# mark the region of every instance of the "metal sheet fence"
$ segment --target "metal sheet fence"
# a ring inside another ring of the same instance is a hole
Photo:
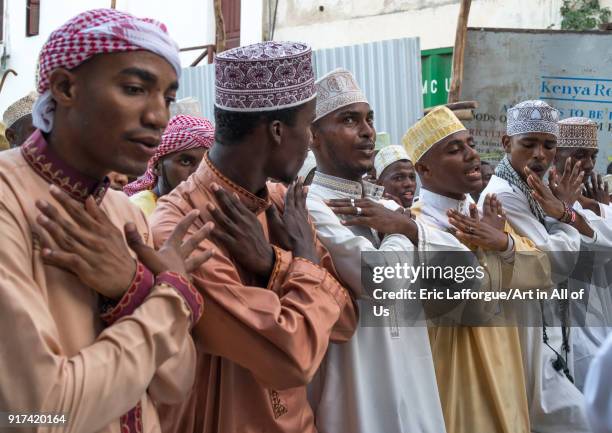
[[[392,143],[399,143],[404,133],[420,116],[423,110],[420,51],[419,38],[405,38],[329,49],[314,51],[314,64],[317,78],[338,67],[343,67],[353,72],[375,111],[375,123],[377,131],[385,131],[390,134]],[[213,120],[214,84],[214,65],[203,65],[198,67],[184,68],[178,98],[191,96],[200,100],[203,116]]]

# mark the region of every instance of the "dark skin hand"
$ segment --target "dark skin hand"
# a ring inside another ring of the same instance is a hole
[[[495,251],[505,251],[508,247],[508,236],[504,231],[506,220],[501,204],[494,195],[487,195],[483,205],[483,214],[481,219],[476,205],[472,203],[470,206],[470,215],[466,216],[453,209],[449,209],[447,213],[449,219],[449,223],[457,230],[453,233],[462,243],[476,245],[486,250]]]
[[[285,206],[283,216],[279,215],[277,208],[273,205],[269,207],[266,211],[270,234],[278,243],[281,248],[293,252],[294,256],[305,258],[316,264],[320,261],[316,251],[315,242],[315,233],[308,219],[308,214],[306,206],[306,189],[303,184],[303,179],[301,178],[290,184],[285,197]]]
[[[367,226],[381,233],[390,234],[402,234],[409,238],[414,245],[418,245],[418,229],[415,221],[411,218],[411,214],[409,210],[392,211],[384,206],[369,199],[355,199],[353,207],[350,199],[333,199],[325,202],[336,215],[347,216],[341,223],[348,226]],[[357,215],[357,207],[362,209],[361,215]]]
[[[71,221],[63,217],[54,206],[42,200],[37,200],[36,205],[41,212],[36,221],[44,228],[48,236],[55,241],[57,247],[53,247],[49,239],[43,238],[42,258],[46,264],[58,267],[73,273],[84,283],[100,294],[111,299],[120,299],[129,287],[136,271],[136,261],[130,254],[121,232],[98,206],[91,195],[83,204],[71,198],[57,186],[52,185],[49,191],[73,220]],[[196,216],[190,216],[181,224],[177,225],[175,237],[165,250],[157,253],[144,247],[137,242],[134,224],[128,223],[124,229],[128,239],[136,248],[137,255],[144,254],[144,264],[155,274],[168,270],[188,275],[187,269],[194,263],[202,262],[211,256],[207,252],[185,263],[184,260],[210,231],[210,225],[202,228],[177,251],[174,242],[177,236],[183,237]]]
[[[563,215],[565,207],[561,199],[554,195],[551,189],[547,186],[544,183],[540,178],[527,167],[525,167],[525,172],[527,176],[527,182],[532,189],[532,195],[542,207],[546,215],[559,220]]]
[[[584,181],[584,187],[581,195],[578,197],[578,201],[584,209],[588,209],[595,213],[596,215],[601,216],[601,212],[600,203],[608,205],[610,203],[610,199],[608,187],[608,184],[604,182],[602,177],[594,172],[592,172],[589,178]]]
[[[584,184],[585,191],[584,196],[588,199],[607,205],[611,204],[610,203],[610,194],[608,184],[604,182],[602,176],[592,171],[590,178],[585,181]],[[597,206],[598,211],[599,213],[599,206]]]
[[[564,206],[562,201],[554,195],[550,188],[546,186],[540,178],[527,167],[526,166],[525,171],[527,175],[527,181],[529,185],[533,190],[532,195],[535,199],[540,204],[547,215],[558,220],[563,216],[564,210]],[[572,225],[582,234],[592,238],[594,234],[593,231],[580,214],[576,214],[576,220]],[[567,203],[573,204],[579,196],[577,195],[575,200]],[[580,180],[583,176],[579,176]],[[574,180],[571,184],[575,182]]]
[[[266,238],[263,229],[256,216],[241,202],[236,194],[231,194],[214,182],[211,187],[218,201],[219,207],[209,203],[207,208],[215,222],[215,228],[212,232],[212,237],[226,248],[231,256],[245,269],[254,274],[263,281],[267,281],[272,273],[275,261],[275,256],[273,248]]]
[[[199,210],[192,210],[180,220],[159,250],[155,250],[145,244],[133,223],[127,223],[124,229],[129,247],[137,254],[139,261],[145,265],[150,271],[156,275],[166,271],[170,271],[178,273],[189,279],[191,273],[198,269],[201,265],[213,256],[215,250],[208,250],[192,256],[193,251],[209,236],[214,227],[214,223],[209,222],[199,229],[190,237],[183,241],[184,238],[190,227],[199,216]]]
[[[579,161],[572,165],[573,161],[571,157],[566,159],[563,175],[559,176],[555,167],[552,168],[549,179],[549,187],[555,197],[562,201],[571,205],[577,200],[581,193],[582,188],[582,184],[584,177],[584,173],[581,169],[582,162]]]

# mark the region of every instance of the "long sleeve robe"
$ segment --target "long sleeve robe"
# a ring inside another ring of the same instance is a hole
[[[387,326],[360,326],[355,335],[347,344],[330,346],[320,370],[309,388],[317,427],[320,433],[410,433],[414,432],[443,433],[445,429],[426,326],[399,328],[391,319]],[[348,181],[317,172],[309,190],[307,205],[319,237],[331,254],[341,279],[358,299],[360,311],[372,310],[374,303],[372,296],[361,284],[362,253],[384,251],[385,255],[378,255],[379,266],[386,260],[397,264],[395,253],[413,252],[415,248],[408,238],[400,234],[387,235],[381,242],[377,233],[367,227],[342,225],[340,220],[323,201],[329,199],[366,197],[379,201],[383,191],[371,184]],[[399,206],[389,201],[380,201],[392,210]],[[364,266],[370,266],[365,257]]]
[[[592,362],[589,370],[585,385],[585,397],[590,424],[594,433],[608,433],[612,432],[612,394],[610,391],[612,388],[612,377],[609,372],[612,368],[612,335],[609,335],[602,345]]]
[[[108,327],[102,320],[99,308],[100,297],[70,272],[44,264],[41,255],[41,239],[44,232],[35,219],[40,214],[34,202],[40,198],[54,205],[65,218],[71,219],[49,193],[50,183],[54,183],[76,198],[84,198],[91,193],[100,201],[101,208],[120,231],[127,222],[134,222],[142,237],[151,241],[148,227],[141,212],[129,202],[124,194],[101,187],[87,190],[92,181],[72,171],[51,152],[40,132],[36,131],[21,148],[0,153],[0,342],[0,372],[0,409],[14,413],[64,413],[68,424],[55,426],[50,431],[83,433],[94,432],[113,433],[160,432],[158,416],[152,399],[169,402],[180,401],[192,386],[195,361],[195,349],[189,334],[191,312],[182,296],[173,287],[163,284],[154,286],[140,306]],[[32,425],[24,431],[40,431]],[[132,418],[123,417],[128,411]]]
[[[585,305],[579,303],[573,304],[572,316],[580,326],[572,327],[573,337],[572,342],[574,374],[576,386],[582,390],[591,361],[605,340],[612,330],[612,255],[612,212],[609,206],[600,204],[600,216],[588,209],[583,209],[579,202],[575,202],[574,207],[585,219],[595,232],[595,240],[581,235],[581,255],[578,262],[589,269],[577,269],[580,276],[569,281],[573,290],[585,289],[588,299]],[[581,261],[582,256],[586,256],[587,264]]]
[[[529,415],[518,329],[514,326],[492,326],[484,327],[470,326],[430,327],[430,339],[447,430],[450,433],[528,433],[530,429]],[[506,231],[512,238],[514,252],[511,262],[504,261],[498,253],[479,250],[479,261],[487,273],[479,290],[498,291],[506,289],[548,289],[552,284],[550,277],[550,265],[545,253],[539,252],[530,241],[519,236],[507,224]],[[419,234],[419,250],[458,251],[470,250],[447,231],[451,228],[446,214],[450,208],[467,215],[471,198],[461,201],[446,197],[421,188],[420,199],[412,208],[420,227]]]
[[[543,327],[521,327],[519,330],[523,363],[530,413],[531,427],[533,432],[544,433],[581,433],[590,431],[584,409],[584,396],[562,372],[556,370],[552,364],[558,356],[543,343]],[[575,267],[580,249],[581,236],[575,228],[547,217],[544,225],[530,212],[527,199],[521,191],[513,189],[508,182],[494,175],[480,197],[480,207],[487,194],[495,193],[502,204],[509,222],[518,234],[531,240],[540,251],[546,252],[550,261],[553,283],[565,281]],[[547,330],[549,345],[562,354],[562,328],[548,326]],[[540,309],[534,309],[533,316],[541,316]]]
[[[342,343],[351,337],[357,324],[357,313],[350,295],[335,277],[334,267],[327,251],[317,242],[320,265],[316,265],[279,247],[269,232],[265,209],[275,205],[282,215],[286,190],[281,184],[268,183],[265,196],[255,196],[228,179],[205,157],[197,171],[170,194],[161,198],[151,220],[156,244],[165,240],[178,220],[192,209],[199,209],[201,213],[196,225],[202,225],[211,218],[206,207],[210,203],[219,206],[210,184],[216,183],[231,193],[236,193],[244,204],[255,214],[275,252],[275,266],[266,286],[239,265],[222,245],[206,239],[200,248],[214,248],[216,254],[193,274],[194,283],[206,296],[206,312],[193,331],[197,352],[196,383],[189,397],[179,405],[168,405],[161,408],[164,432],[197,433],[253,432],[315,433],[312,410],[307,400],[306,387],[318,368],[331,340]]]

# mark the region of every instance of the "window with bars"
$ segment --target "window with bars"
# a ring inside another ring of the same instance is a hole
[[[26,36],[34,36],[39,34],[40,14],[40,0],[27,0],[26,27]]]

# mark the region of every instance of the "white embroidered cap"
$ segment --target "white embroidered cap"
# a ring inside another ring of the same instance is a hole
[[[508,110],[507,117],[507,134],[510,136],[529,133],[548,133],[553,134],[557,138],[559,134],[559,128],[558,123],[560,115],[558,110],[552,107],[543,101],[537,100],[528,100],[519,103]]]
[[[316,106],[316,116],[315,121],[336,110],[351,104],[361,102],[368,103],[368,101],[351,72],[345,69],[340,68],[326,74],[315,83],[317,95]]]
[[[377,154],[375,158],[374,164],[376,172],[378,178],[388,166],[396,162],[401,160],[405,160],[410,161],[408,154],[403,146],[395,145],[390,145],[381,149]]]

